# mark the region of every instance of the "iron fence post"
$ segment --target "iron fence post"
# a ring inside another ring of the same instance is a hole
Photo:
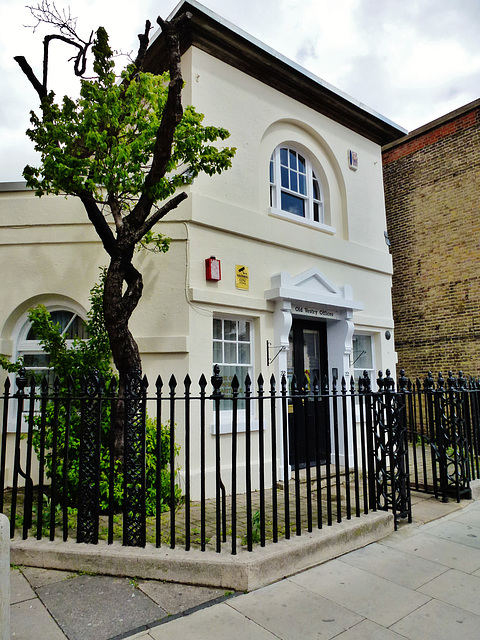
[[[117,417],[117,395],[118,387],[116,378],[112,376],[108,389],[110,405],[109,436],[108,440],[109,462],[109,489],[108,512],[108,544],[113,545],[114,531],[115,497],[115,469],[116,465],[115,454],[115,434],[114,427]]]
[[[398,397],[401,404],[399,412],[399,429],[400,433],[399,437],[403,451],[402,461],[404,466],[401,470],[402,474],[402,482],[405,488],[404,502],[403,507],[406,512],[409,524],[412,522],[411,494],[410,475],[410,467],[408,441],[408,431],[409,411],[407,411],[407,399],[411,397],[411,386],[410,381],[406,378],[404,370],[402,368],[398,382]]]
[[[297,536],[301,536],[301,513],[300,490],[299,448],[300,427],[296,424],[301,425],[301,407],[300,392],[295,374],[292,375],[292,402],[293,414],[292,418],[293,436],[293,452],[294,474],[295,496],[295,532]]]
[[[14,538],[15,526],[15,522],[18,492],[18,476],[22,475],[20,457],[21,453],[20,448],[21,432],[25,394],[24,390],[27,382],[25,368],[21,368],[16,378],[17,390],[13,397],[17,398],[17,411],[16,420],[15,441],[14,458],[12,492],[11,512],[10,519],[10,529],[11,537]]]
[[[236,555],[237,519],[237,469],[238,425],[238,404],[239,382],[237,375],[235,374],[232,380],[232,464],[232,494],[231,498],[232,502],[231,509],[232,535],[232,555]]]
[[[28,530],[32,527],[33,505],[33,481],[31,475],[32,459],[33,437],[33,433],[35,409],[35,398],[36,390],[35,379],[32,375],[30,382],[28,420],[27,451],[25,473],[25,489],[24,508],[23,539],[28,538]]]
[[[206,484],[205,476],[206,454],[205,448],[206,430],[206,397],[207,379],[203,373],[199,381],[200,393],[200,467],[200,489],[201,537],[201,550],[203,553],[206,549],[206,525],[205,521],[206,517]]]
[[[272,509],[273,531],[273,541],[274,543],[278,542],[278,513],[277,490],[277,431],[276,408],[276,382],[273,373],[270,378],[270,404],[271,426],[271,441],[272,463]]]
[[[4,507],[5,472],[6,468],[6,446],[8,422],[8,415],[10,399],[10,391],[11,383],[9,378],[7,377],[4,384],[3,406],[2,427],[0,458],[0,513],[3,513]]]
[[[281,412],[282,426],[283,448],[283,472],[284,494],[284,507],[285,529],[285,538],[290,539],[290,506],[289,483],[289,451],[288,428],[288,411],[287,388],[287,381],[286,376],[282,373],[281,382]]]
[[[73,389],[73,381],[70,375],[67,380],[67,385],[65,403],[65,431],[64,440],[63,471],[62,502],[62,508],[63,512],[62,516],[63,540],[66,541],[68,537],[68,506],[69,464],[70,431],[71,423],[71,412]],[[97,468],[97,474],[98,478],[96,484],[98,488],[99,482],[99,471]],[[99,495],[96,495],[96,502],[98,505]],[[101,443],[98,442],[98,449]],[[33,414],[32,421],[33,423]]]
[[[169,456],[170,478],[170,547],[171,549],[175,548],[176,542],[176,521],[175,498],[175,414],[175,402],[177,382],[175,376],[171,375],[169,382],[169,403],[170,407],[169,416]]]
[[[190,491],[190,414],[190,396],[191,380],[188,373],[184,380],[185,396],[185,533],[186,539],[185,548],[188,552],[190,548],[190,524],[191,520],[190,515],[190,502],[191,498]]]
[[[40,422],[40,440],[39,447],[40,451],[39,458],[39,481],[38,492],[37,515],[37,540],[42,539],[43,527],[43,515],[44,493],[44,479],[45,457],[46,423],[46,413],[48,398],[48,386],[46,378],[44,377],[41,384],[41,400],[40,409],[41,413]]]
[[[260,493],[260,538],[261,546],[265,547],[265,530],[266,526],[265,519],[265,476],[264,472],[265,462],[264,431],[264,380],[262,375],[260,374],[258,378],[258,407],[259,429],[259,471]]]
[[[217,363],[214,367],[214,372],[211,381],[213,388],[212,398],[214,402],[215,428],[215,475],[216,497],[216,550],[219,554],[221,551],[221,475],[220,427],[220,402],[222,395],[220,389],[224,380],[220,375],[220,368]]]
[[[124,498],[123,513],[124,517],[123,530],[123,546],[145,546],[146,531],[145,512],[145,418],[146,379],[141,380],[141,370],[135,370],[128,374],[125,386],[124,409]]]
[[[318,377],[316,375],[313,382],[314,421],[315,445],[316,486],[317,488],[317,528],[321,529],[323,525],[322,489],[321,458],[321,434],[320,405],[320,390]]]
[[[100,380],[97,375],[92,374],[82,381],[81,392],[81,416],[78,500],[77,542],[96,544],[98,540],[99,491],[100,441],[102,396]]]

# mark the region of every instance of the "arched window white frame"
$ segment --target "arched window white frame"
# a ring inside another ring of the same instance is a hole
[[[47,376],[50,382],[54,381],[52,379],[49,354],[45,353],[32,327],[30,320],[26,319],[18,334],[16,345],[16,358],[22,358],[28,374],[38,377]],[[46,307],[50,313],[52,321],[60,326],[60,334],[65,337],[67,341],[67,345],[72,346],[74,338],[83,339],[87,338],[86,328],[84,319],[75,311],[65,308],[57,306],[58,307]]]
[[[270,204],[274,212],[281,212],[289,217],[300,218],[313,223],[324,224],[325,220],[324,203],[321,183],[311,161],[306,154],[288,145],[279,145],[272,154],[270,161]]]
[[[22,358],[29,379],[32,374],[38,379],[46,378],[50,387],[54,384],[54,373],[50,365],[50,355],[45,353],[26,314],[20,317],[12,334],[14,344],[13,357],[14,361]],[[66,338],[68,347],[72,345],[75,338],[86,340],[87,336],[84,315],[79,305],[64,303],[46,304],[46,308],[50,312],[53,322],[59,325],[61,335]],[[14,411],[9,416],[7,430],[13,432],[16,428],[16,417]],[[28,399],[24,404],[24,411],[26,415],[29,410]],[[11,374],[13,388],[15,388],[15,375]],[[26,421],[22,426],[22,431],[28,430]]]

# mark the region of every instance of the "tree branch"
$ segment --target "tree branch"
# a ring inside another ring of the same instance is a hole
[[[180,24],[185,20],[185,15],[170,23],[165,21],[159,16],[157,21],[165,35],[167,51],[169,58],[169,70],[170,78],[168,95],[161,121],[157,134],[151,168],[144,183],[147,190],[157,182],[165,173],[167,164],[171,156],[171,151],[175,130],[183,115],[183,109],[181,101],[181,93],[183,86],[183,78],[181,72],[181,64],[179,35],[177,30]]]
[[[134,64],[137,70],[140,71],[143,69],[143,65],[145,57],[149,42],[149,33],[151,28],[151,24],[149,20],[147,20],[145,26],[145,30],[143,34],[138,34],[138,38],[140,43],[138,52]]]
[[[138,202],[129,215],[133,227],[137,228],[144,223],[149,215],[154,202],[149,190],[153,188],[165,174],[169,159],[170,159],[175,130],[183,115],[183,109],[181,99],[181,94],[183,86],[183,78],[181,72],[181,65],[180,46],[178,28],[187,20],[191,18],[191,14],[187,13],[170,22],[164,21],[160,16],[156,19],[165,36],[167,53],[169,61],[169,70],[170,78],[168,95],[163,112],[161,121],[157,132],[151,167],[145,179],[145,188]]]
[[[49,50],[49,45],[52,40],[56,39],[64,42],[77,48],[78,52],[75,57],[74,70],[75,75],[81,77],[85,73],[86,67],[86,57],[88,49],[92,45],[93,32],[91,32],[90,37],[88,41],[83,41],[77,34],[75,28],[76,20],[71,19],[70,14],[62,16],[54,4],[51,8],[48,0],[44,0],[35,7],[28,6],[32,14],[38,21],[37,26],[42,22],[52,25],[61,31],[60,35],[52,34],[45,37],[43,43],[44,47],[43,66],[43,83],[40,82],[23,56],[16,56],[15,59],[40,97],[40,101],[47,96],[48,90],[47,85]],[[70,35],[64,35],[65,32]]]
[[[122,91],[119,97],[120,101],[124,99],[127,90],[131,83],[134,82],[137,77],[139,72],[142,71],[144,61],[149,42],[149,32],[151,28],[151,24],[149,20],[147,20],[145,26],[145,30],[143,34],[138,34],[138,38],[140,43],[137,56],[133,64],[136,71],[131,74],[122,81]]]
[[[154,225],[180,204],[184,200],[189,196],[186,192],[181,192],[168,201],[159,209],[150,216],[136,233],[136,242],[138,242],[152,229]]]
[[[86,191],[78,194],[78,196],[81,200],[87,213],[89,219],[93,225],[105,249],[110,256],[112,258],[116,257],[118,253],[116,240],[112,231],[97,204],[92,194]]]
[[[72,18],[69,6],[68,9],[58,10],[55,4],[50,5],[49,0],[43,0],[35,6],[26,5],[32,15],[37,21],[37,25],[31,27],[35,33],[38,26],[42,23],[50,24],[60,31],[62,34],[66,33],[75,38],[80,42],[86,43],[79,38],[76,32],[76,26],[77,18]]]
[[[74,73],[77,76],[82,76],[86,69],[86,58],[87,50],[91,43],[91,36],[89,42],[84,45],[79,44],[72,39],[62,35],[54,35],[47,35],[44,39],[43,79],[43,83],[46,91],[47,91],[48,59],[49,61],[49,45],[52,40],[59,40],[77,48],[79,53],[75,56]]]
[[[107,201],[108,207],[109,205],[116,227],[118,233],[123,226],[123,220],[120,207],[117,199],[113,196],[109,194]]]
[[[36,78],[35,74],[30,66],[26,60],[24,56],[15,56],[14,59],[19,65],[22,70],[38,94],[41,102],[47,95],[47,92],[45,86]]]

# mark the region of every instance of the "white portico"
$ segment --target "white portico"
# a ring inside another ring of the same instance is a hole
[[[332,378],[332,369],[336,372],[335,378],[343,376],[348,379],[350,372],[350,358],[354,328],[352,320],[353,312],[363,310],[363,303],[353,299],[352,289],[348,284],[338,288],[315,267],[293,277],[285,271],[274,275],[271,280],[272,288],[264,293],[267,300],[275,301],[274,324],[274,345],[280,352],[277,359],[276,373],[279,380],[283,373],[287,372],[289,341],[293,320],[298,319],[324,322],[327,326],[327,348],[329,371],[322,374],[328,374],[329,384]]]
[[[265,292],[266,300],[275,301],[274,322],[274,350],[277,355],[276,360],[275,375],[279,381],[283,375],[290,377],[295,373],[300,386],[305,376],[311,385],[316,378],[321,385],[326,377],[330,386],[333,379],[345,378],[349,382],[352,347],[352,340],[354,332],[353,312],[363,310],[363,304],[353,299],[352,289],[348,284],[338,288],[316,268],[312,268],[294,277],[286,272],[277,273],[271,278],[272,288]]]

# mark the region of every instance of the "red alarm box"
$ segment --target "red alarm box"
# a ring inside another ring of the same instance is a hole
[[[205,260],[206,274],[206,281],[221,281],[221,262],[213,256]]]

